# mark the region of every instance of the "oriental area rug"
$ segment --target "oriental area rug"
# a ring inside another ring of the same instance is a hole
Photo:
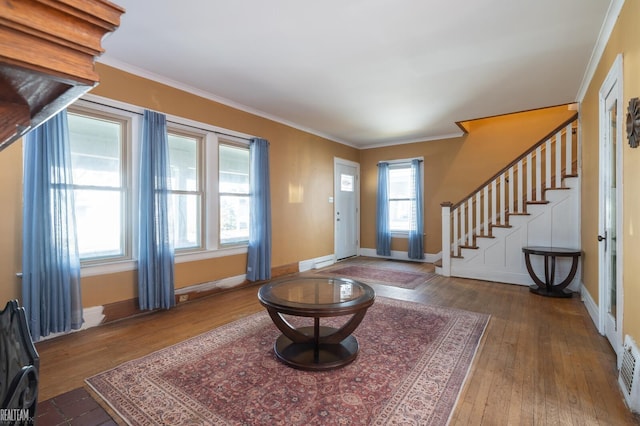
[[[454,407],[489,319],[488,315],[378,297],[355,333],[361,348],[356,360],[343,368],[327,371],[304,371],[285,366],[274,356],[273,345],[279,333],[266,312],[258,313],[86,379],[87,384],[129,425],[373,425],[394,424],[445,425]],[[325,324],[341,319],[326,319]]]
[[[343,266],[332,267],[320,270],[315,274],[334,277],[344,277],[349,278],[369,284],[379,284],[409,289],[414,289],[419,285],[428,281],[436,276],[435,272],[425,272],[401,270],[396,268],[384,268],[366,265],[349,265]]]

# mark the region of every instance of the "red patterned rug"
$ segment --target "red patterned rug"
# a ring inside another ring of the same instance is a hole
[[[335,277],[344,277],[349,278],[369,284],[379,284],[398,287],[408,289],[414,289],[419,285],[426,282],[436,276],[435,272],[426,273],[422,272],[401,270],[397,268],[384,268],[369,266],[350,265],[346,266],[338,266],[320,270],[316,274]]]
[[[273,352],[273,344],[279,333],[265,311],[255,314],[87,379],[89,386],[130,425],[184,424],[215,425],[366,425],[396,424],[439,425],[447,424],[489,318],[488,315],[378,297],[355,333],[361,347],[356,361],[340,369],[317,372],[302,371],[288,367],[277,360]]]

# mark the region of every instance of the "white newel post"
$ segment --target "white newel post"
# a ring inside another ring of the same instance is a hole
[[[451,210],[452,202],[444,202],[441,204],[442,212],[442,261],[442,265],[441,267],[442,275],[447,277],[451,275],[451,226]]]

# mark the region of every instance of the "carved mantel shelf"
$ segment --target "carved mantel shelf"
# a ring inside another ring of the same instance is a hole
[[[0,5],[0,150],[67,106],[98,83],[99,77],[94,67],[96,57],[104,53],[101,44],[103,37],[117,28],[124,9],[106,0],[1,0]]]

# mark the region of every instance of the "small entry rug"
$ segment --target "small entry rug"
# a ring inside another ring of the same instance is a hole
[[[361,348],[355,362],[336,370],[311,372],[288,367],[278,361],[273,352],[273,345],[279,333],[266,312],[260,312],[89,378],[85,381],[127,423],[133,425],[370,425],[396,424],[443,425],[448,421],[489,319],[488,315],[378,297],[355,333]],[[326,319],[326,324],[340,319]]]
[[[408,289],[414,289],[419,285],[426,282],[437,275],[433,271],[428,273],[395,269],[356,265],[348,265],[329,268],[317,272],[317,274],[328,276],[336,276],[349,278],[371,284],[379,284],[398,287]]]

